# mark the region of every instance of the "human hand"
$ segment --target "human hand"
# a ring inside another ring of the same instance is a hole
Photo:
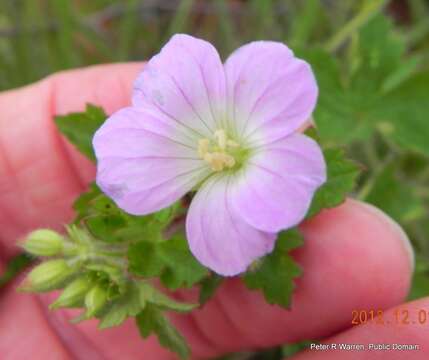
[[[370,324],[351,328],[352,310],[388,309],[402,302],[408,291],[413,264],[412,253],[408,240],[400,228],[382,213],[369,205],[350,200],[338,208],[324,212],[301,227],[306,244],[293,254],[304,270],[304,275],[298,279],[291,311],[268,305],[259,293],[247,291],[238,279],[227,280],[210,303],[189,315],[174,315],[176,323],[189,342],[196,358],[208,358],[232,351],[267,347],[300,340],[325,338],[337,334],[334,338],[328,338],[326,342],[357,343],[391,343],[420,344],[421,350],[412,353],[412,359],[426,359],[429,353],[424,347],[429,332],[423,324],[385,325]],[[53,115],[83,110],[85,103],[93,103],[101,106],[109,113],[127,105],[131,90],[131,84],[142,64],[118,64],[100,66],[58,74],[29,87],[4,93],[0,98],[0,258],[3,263],[16,252],[14,241],[28,231],[37,227],[59,228],[71,218],[71,202],[94,177],[94,166],[58,135],[52,120]],[[68,309],[49,313],[44,310],[52,295],[42,297],[19,294],[10,286],[0,298],[0,352],[4,359],[130,359],[170,359],[174,356],[159,347],[154,337],[142,342],[132,321],[120,327],[101,331],[96,329],[96,322],[90,321],[71,326],[67,321],[75,314]],[[299,359],[351,359],[362,357],[360,352],[308,352],[298,355]],[[426,309],[429,305],[429,298],[402,305],[399,309]],[[366,359],[384,357],[383,351],[364,354]],[[391,351],[388,358],[399,358],[405,354]],[[191,292],[177,295],[187,299],[196,295]],[[385,317],[392,316],[393,309],[385,311]]]

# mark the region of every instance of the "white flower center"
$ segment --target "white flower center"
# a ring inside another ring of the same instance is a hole
[[[214,132],[214,141],[207,138],[203,138],[198,141],[198,153],[200,157],[210,165],[212,170],[216,172],[222,171],[226,168],[231,168],[235,166],[236,162],[235,157],[231,154],[231,150],[239,148],[239,144],[228,138],[226,133],[223,129],[219,129]]]

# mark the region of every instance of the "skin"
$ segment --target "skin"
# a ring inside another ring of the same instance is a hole
[[[349,200],[337,208],[325,211],[301,227],[306,244],[293,255],[306,271],[298,281],[291,312],[268,305],[259,293],[246,290],[238,279],[227,280],[212,301],[190,315],[174,315],[174,321],[189,341],[195,358],[206,358],[233,351],[261,348],[307,339],[323,339],[327,342],[375,343],[379,342],[420,344],[420,350],[409,353],[411,359],[428,359],[429,347],[425,345],[429,332],[427,325],[351,325],[353,310],[386,309],[384,317],[393,319],[394,306],[415,311],[429,308],[429,299],[402,304],[408,292],[413,266],[412,251],[403,230],[380,211],[360,202]],[[50,227],[58,229],[73,216],[69,205],[95,175],[94,167],[56,132],[52,119],[53,115],[82,110],[87,102],[100,105],[110,113],[129,103],[132,82],[143,64],[117,64],[99,66],[57,74],[28,87],[0,94],[0,271],[9,257],[16,253],[15,241],[35,227]],[[142,342],[131,320],[118,328],[98,332],[94,320],[71,326],[67,320],[76,313],[64,309],[49,314],[46,304],[56,296],[51,294],[41,297],[16,292],[13,284],[0,295],[0,352],[3,360],[28,359],[175,359],[173,355],[159,347],[154,336]],[[300,360],[321,359],[358,359],[363,355],[358,352],[307,351],[295,358]],[[386,352],[369,352],[364,357],[370,360],[384,357]],[[177,294],[178,298],[190,300],[196,296],[195,291]],[[399,359],[405,353],[390,351],[388,359]]]

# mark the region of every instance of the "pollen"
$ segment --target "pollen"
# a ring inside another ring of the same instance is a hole
[[[213,135],[214,139],[203,138],[198,141],[198,153],[201,158],[210,165],[212,170],[216,172],[222,171],[226,168],[233,168],[236,164],[236,160],[230,152],[235,148],[239,148],[239,144],[228,138],[227,133],[222,129],[220,129],[215,131]]]

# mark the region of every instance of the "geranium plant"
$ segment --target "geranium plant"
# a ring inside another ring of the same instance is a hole
[[[184,358],[189,357],[189,350],[182,336],[169,322],[166,311],[186,312],[205,304],[225,276],[242,276],[249,289],[262,290],[268,303],[289,307],[295,279],[303,271],[289,255],[289,251],[301,245],[302,241],[297,225],[323,209],[340,204],[352,189],[358,170],[355,164],[345,159],[342,150],[320,143],[311,117],[317,101],[318,87],[311,65],[295,56],[284,43],[265,41],[252,42],[237,49],[223,64],[215,48],[208,42],[186,35],[176,35],[143,68],[135,83],[131,106],[107,116],[101,108],[88,104],[86,112],[57,117],[57,126],[79,149],[98,164],[96,183],[75,201],[76,218],[63,235],[48,229],[35,230],[21,243],[26,252],[44,259],[29,274],[21,286],[22,290],[36,292],[62,290],[50,308],[83,308],[75,322],[98,317],[100,329],[120,325],[127,317],[134,317],[143,337],[155,332],[161,343]],[[168,292],[191,287],[200,287],[200,304],[178,302]]]

